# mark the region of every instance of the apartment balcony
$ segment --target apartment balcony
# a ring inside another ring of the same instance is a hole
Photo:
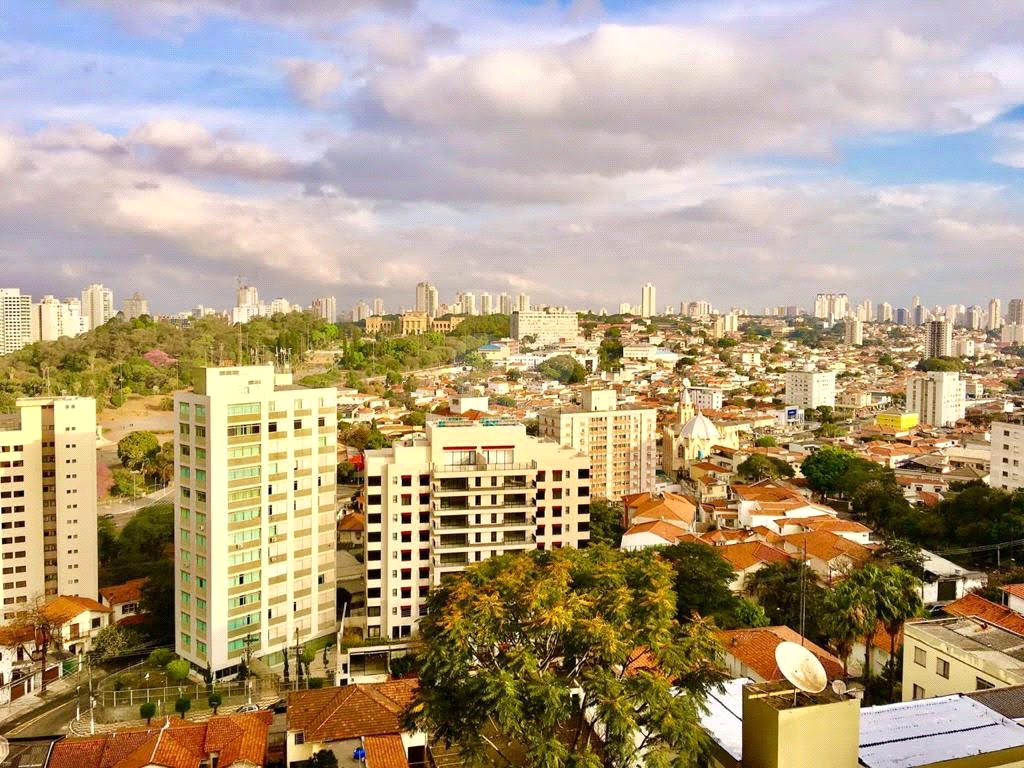
[[[469,553],[443,553],[434,555],[432,559],[432,563],[435,568],[443,569],[448,568],[464,568],[470,564]]]
[[[465,534],[459,535],[442,535],[435,540],[434,549],[459,549],[473,547],[474,543],[470,541],[469,536]]]
[[[475,463],[460,465],[447,465],[433,464],[431,468],[432,475],[439,477],[444,477],[476,474],[482,472],[531,472],[537,469],[536,461],[520,463],[491,463],[478,459]]]
[[[457,516],[447,516],[433,519],[433,526],[435,530],[442,529],[452,529],[469,528],[471,527],[468,516],[464,515]]]

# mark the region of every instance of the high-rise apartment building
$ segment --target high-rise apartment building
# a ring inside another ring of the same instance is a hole
[[[971,330],[981,330],[983,323],[983,311],[981,307],[976,305],[969,306],[964,315],[964,326]]]
[[[332,323],[336,321],[337,317],[337,304],[335,296],[324,296],[313,299],[311,306],[313,313],[321,319]]]
[[[141,317],[150,315],[149,305],[148,300],[137,291],[123,302],[122,314],[126,321]]]
[[[583,391],[581,405],[546,409],[539,414],[539,428],[541,437],[550,439],[561,445],[578,450],[589,457],[591,468],[591,495],[616,500],[627,494],[648,492],[653,489],[660,451],[657,434],[656,409],[617,409],[617,393],[611,389],[600,390],[588,389]]]
[[[891,304],[887,302],[884,302],[877,307],[877,321],[882,323],[893,322],[894,319],[893,308]]]
[[[863,345],[863,323],[860,319],[854,318],[847,318],[845,322],[844,335],[846,344],[851,345]]]
[[[1014,414],[1007,414],[1004,421],[993,421],[990,428],[991,446],[990,483],[992,487],[1012,492],[1024,488],[1024,414],[1018,412]]]
[[[959,373],[932,371],[923,376],[908,379],[906,393],[906,412],[919,414],[919,423],[934,426],[952,426],[965,417],[966,382],[961,380]]]
[[[373,314],[380,316],[384,315],[385,311],[384,300],[380,297],[376,297],[373,301],[372,308]]]
[[[461,314],[466,315],[477,315],[477,309],[476,296],[471,292],[462,292],[458,298],[458,304],[461,308]]]
[[[259,300],[258,289],[253,286],[240,285],[236,292],[236,307],[243,307],[250,306],[255,307],[259,305]]]
[[[536,344],[543,345],[574,341],[579,338],[579,325],[577,312],[551,308],[545,310],[527,311],[518,310],[513,312],[511,318],[511,335],[513,339],[520,341],[527,337],[532,337]]]
[[[205,368],[192,391],[176,394],[175,474],[178,488],[175,503],[175,651],[200,673],[210,667],[217,678],[235,673],[240,660],[252,653],[273,666],[282,662],[286,648],[335,632],[335,502],[337,399],[335,388],[309,389],[292,385],[290,374],[276,374],[272,366]]]
[[[656,307],[656,295],[655,286],[650,283],[645,283],[642,288],[641,305],[641,317],[647,319],[657,314]]]
[[[428,282],[419,282],[416,287],[416,300],[415,309],[416,311],[425,313],[432,318],[438,315],[439,304],[438,291],[436,287]]]
[[[1006,323],[1012,325],[1024,325],[1024,299],[1018,298],[1010,300],[1007,314]]]
[[[584,546],[589,539],[590,462],[582,453],[528,436],[522,423],[494,415],[475,421],[460,417],[446,417],[426,422],[426,439],[395,442],[389,449],[365,451],[366,534],[365,539],[366,595],[366,636],[402,638],[415,635],[418,618],[426,614],[428,591],[469,565],[507,552]]]
[[[512,297],[504,292],[499,295],[499,310],[500,314],[511,315],[515,308]]]
[[[115,316],[113,291],[100,284],[91,284],[82,292],[81,299],[82,315],[87,319],[90,330],[98,328]]]
[[[352,318],[354,322],[359,322],[364,321],[371,316],[372,311],[370,306],[365,301],[361,300],[356,303],[352,313]]]
[[[849,296],[845,293],[820,293],[816,295],[814,306],[814,317],[832,322],[846,318],[850,311]]]
[[[835,407],[836,400],[835,383],[836,379],[834,371],[819,371],[813,368],[805,368],[804,370],[790,371],[786,373],[786,385],[785,400],[786,404],[808,409],[824,406]]]
[[[999,298],[992,298],[988,305],[987,330],[998,330],[1002,327],[1001,304]]]
[[[32,305],[31,296],[22,294],[19,289],[0,289],[0,355],[17,352],[32,341],[31,309]]]
[[[31,336],[33,341],[53,341],[63,337],[74,337],[80,335],[86,328],[85,320],[81,315],[79,299],[71,298],[61,301],[50,295],[45,295],[39,303],[32,305],[30,322],[31,326]]]
[[[60,594],[97,599],[98,589],[96,483],[96,403],[92,398],[70,397],[18,399],[16,413],[0,416],[0,515],[3,521],[1,590],[4,620],[9,620],[38,598],[47,598]]]
[[[928,323],[925,329],[925,358],[942,357],[950,357],[953,353],[953,323],[947,320],[933,320]]]
[[[480,315],[490,315],[493,311],[492,298],[489,292],[482,292],[480,295]]]
[[[531,310],[530,295],[523,293],[519,293],[516,299],[516,309],[521,312],[527,312]]]

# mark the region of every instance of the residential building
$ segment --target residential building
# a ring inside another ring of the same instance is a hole
[[[371,315],[372,309],[364,300],[359,300],[354,307],[352,314],[352,318],[354,322],[359,322],[367,320]]]
[[[991,443],[990,483],[993,487],[1012,492],[1024,487],[1024,413],[1005,416],[1003,421],[993,421],[990,427]]]
[[[75,337],[87,330],[87,324],[81,314],[81,304],[79,300],[70,298],[61,301],[50,295],[45,295],[39,303],[32,305],[30,322],[31,328],[31,337],[33,341],[54,341],[63,337]]]
[[[893,312],[893,308],[891,304],[887,302],[883,302],[878,306],[877,315],[877,321],[882,323],[893,322],[894,317]]]
[[[717,635],[723,651],[725,665],[732,677],[746,677],[756,682],[772,682],[785,680],[776,662],[775,651],[778,645],[786,641],[806,647],[821,663],[830,679],[841,679],[843,675],[843,664],[841,660],[825,649],[804,638],[797,632],[786,626],[770,626],[766,627],[718,631]]]
[[[82,316],[86,318],[90,330],[98,328],[115,316],[113,291],[100,284],[91,284],[82,292],[81,299]]]
[[[529,312],[531,309],[530,295],[523,293],[517,295],[515,307],[519,312]]]
[[[925,358],[944,357],[951,357],[953,353],[952,339],[953,323],[948,320],[933,320],[928,323],[925,330]]]
[[[589,539],[590,460],[579,452],[528,436],[524,424],[504,417],[483,415],[476,421],[461,415],[429,419],[425,427],[426,439],[395,442],[390,448],[365,451],[366,547],[366,637],[404,638],[414,635],[418,618],[426,613],[428,591],[468,565],[506,552],[584,546]]]
[[[124,320],[128,321],[137,318],[150,315],[149,301],[137,291],[124,301],[122,312]]]
[[[499,300],[499,314],[510,315],[514,312],[513,298],[506,293],[501,293],[498,298]]]
[[[292,385],[290,374],[275,373],[273,366],[207,368],[200,373],[192,392],[176,393],[175,475],[178,489],[175,501],[176,652],[200,673],[209,667],[217,678],[233,674],[242,658],[256,653],[269,665],[279,665],[288,646],[335,632],[335,501],[337,393],[333,387],[309,389]]]
[[[850,310],[849,296],[845,293],[818,293],[815,299],[814,308],[814,317],[832,322],[845,319],[848,315]]]
[[[311,307],[314,314],[323,320],[333,323],[337,318],[337,304],[335,296],[324,296],[313,299]],[[382,307],[380,312],[374,312],[374,314],[383,314]]]
[[[512,313],[511,322],[511,337],[519,342],[528,337],[532,337],[535,344],[542,346],[578,341],[579,335],[579,324],[577,312],[551,308],[543,310],[517,310]]]
[[[1000,342],[1004,345],[1024,345],[1024,325],[1014,324],[1005,324],[1000,331]]]
[[[801,370],[786,372],[786,381],[785,404],[807,409],[811,409],[823,406],[836,407],[835,371],[820,371],[810,367]]]
[[[293,310],[293,305],[284,297],[275,297],[272,301],[269,306],[268,312],[270,316],[281,314],[290,314]]]
[[[917,413],[921,424],[935,426],[952,426],[965,417],[966,383],[960,379],[959,372],[930,371],[924,376],[907,379],[906,400],[907,413]]]
[[[582,404],[542,410],[539,415],[540,436],[577,450],[589,456],[591,463],[591,495],[616,500],[627,494],[635,494],[652,490],[659,460],[656,409],[617,409],[615,389],[585,389],[582,394]]]
[[[475,293],[469,292],[464,292],[459,294],[456,304],[459,309],[460,314],[473,316],[477,314],[477,306]]]
[[[374,315],[383,315],[385,311],[383,298],[377,297],[373,299],[372,310]]]
[[[111,623],[133,625],[139,623],[143,617],[140,607],[142,599],[142,591],[148,580],[148,576],[99,589],[101,605],[111,610]]]
[[[1024,684],[1024,637],[976,617],[961,617],[907,623],[904,628],[902,689],[904,701]]]
[[[493,306],[491,294],[487,292],[482,292],[480,295],[480,315],[489,315],[493,313]]]
[[[32,332],[31,313],[32,303],[31,296],[22,294],[19,289],[0,289],[0,355],[10,354],[18,351],[32,341]]]
[[[9,619],[37,598],[61,595],[95,598],[98,586],[96,519],[96,406],[93,398],[71,397],[18,399],[15,414],[0,416],[0,510],[3,518],[4,536],[0,544],[3,566],[2,592],[3,619]]]
[[[52,633],[58,637],[54,639],[55,644],[71,655],[75,655],[90,651],[96,635],[110,623],[112,610],[90,597],[73,595],[59,595],[47,601],[39,608],[39,612],[51,629]]]
[[[1001,304],[999,298],[992,298],[988,304],[987,327],[988,330],[998,330],[1002,327]]]
[[[847,318],[844,324],[844,335],[846,344],[859,346],[863,344],[863,324],[862,320],[855,318]]]
[[[703,387],[692,387],[688,389],[688,396],[694,408],[701,410],[717,411],[722,409],[724,401],[724,395],[723,390],[719,388]]]
[[[645,283],[642,288],[641,309],[641,317],[647,319],[657,314],[656,307],[656,293],[654,285],[650,283]]]
[[[1006,324],[1013,325],[1024,325],[1024,299],[1020,298],[1016,298],[1009,301],[1008,312],[1006,319]]]
[[[248,306],[255,307],[259,306],[259,297],[257,288],[253,286],[240,285],[236,292],[236,307],[244,307]]]

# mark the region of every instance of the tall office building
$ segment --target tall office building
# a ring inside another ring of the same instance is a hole
[[[991,442],[990,483],[993,487],[1012,492],[1024,488],[1024,414],[1018,412],[1014,414],[1007,414],[1004,421],[993,421],[990,428]]]
[[[654,285],[650,283],[645,283],[642,288],[641,307],[641,318],[648,319],[656,314],[656,293]]]
[[[933,320],[927,324],[925,340],[925,358],[942,357],[950,357],[953,353],[952,338],[953,324],[947,320]]]
[[[499,310],[500,314],[511,315],[515,308],[512,297],[504,292],[499,295]]]
[[[0,415],[0,515],[3,521],[1,590],[4,620],[8,620],[37,598],[68,594],[96,599],[98,591],[96,480],[96,403],[92,398],[72,397],[18,399],[15,414]]]
[[[100,284],[90,284],[82,293],[81,297],[82,305],[82,314],[88,321],[90,330],[98,328],[115,316],[113,291]]]
[[[122,314],[126,321],[141,317],[150,315],[149,305],[148,300],[137,291],[123,302]]]
[[[953,426],[965,416],[966,383],[960,379],[959,373],[931,371],[922,377],[915,377],[908,379],[906,393],[907,412],[918,414],[921,424],[936,426]]]
[[[851,345],[863,345],[863,324],[861,320],[856,318],[848,318],[845,322],[844,336],[846,344]]]
[[[591,465],[591,495],[619,501],[623,495],[648,492],[653,489],[660,451],[657,433],[657,409],[618,409],[616,391],[611,389],[602,390],[588,389],[583,391],[581,404],[542,410],[539,415],[540,436],[587,454]]]
[[[492,298],[488,292],[482,292],[480,296],[480,315],[489,315],[493,313]]]
[[[206,368],[199,376],[193,391],[176,393],[175,475],[178,487],[175,503],[176,611],[175,651],[201,673],[209,666],[217,678],[235,673],[239,661],[251,653],[273,666],[282,662],[285,649],[335,632],[335,500],[337,401],[335,388],[309,389],[292,385],[290,374],[275,374],[273,366]]]
[[[893,308],[891,304],[887,302],[884,302],[878,306],[877,315],[877,321],[884,323],[893,322],[894,319]]]
[[[582,546],[589,540],[590,461],[579,452],[529,437],[521,422],[494,416],[476,422],[459,416],[428,420],[425,439],[396,442],[389,449],[365,451],[366,534],[364,547],[366,574],[366,636],[397,639],[415,635],[418,618],[426,614],[429,590],[469,565],[507,552]]]
[[[835,407],[836,400],[835,383],[835,371],[819,371],[813,368],[805,368],[804,370],[788,371],[786,377],[785,404],[809,409],[824,406]]]
[[[1007,313],[1006,324],[1013,325],[1024,325],[1024,299],[1018,298],[1010,300]]]
[[[1001,304],[1000,299],[994,298],[989,301],[988,307],[987,330],[998,330],[1002,327]]]
[[[336,321],[337,315],[337,305],[335,296],[324,296],[313,299],[311,307],[313,313],[321,319],[332,323]]]
[[[31,318],[31,335],[33,341],[53,341],[63,337],[74,337],[84,332],[86,324],[81,315],[79,300],[71,298],[61,301],[50,295],[45,295],[38,304],[33,304]]]
[[[17,352],[32,341],[32,330],[31,315],[32,301],[30,295],[21,294],[20,289],[0,289],[0,355]]]
[[[521,293],[517,295],[516,304],[516,309],[521,312],[527,312],[531,310],[531,304],[529,294]]]

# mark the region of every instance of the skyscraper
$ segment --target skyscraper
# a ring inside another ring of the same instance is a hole
[[[236,307],[256,307],[259,303],[258,289],[253,286],[240,285],[236,292]]]
[[[814,311],[814,317],[821,319],[825,319],[831,322],[839,320],[845,319],[849,313],[849,296],[845,293],[820,293],[815,296]]]
[[[952,426],[965,416],[966,382],[961,380],[959,373],[932,371],[921,377],[913,377],[907,380],[906,398],[907,412],[918,414],[921,424],[937,426]]]
[[[126,321],[140,317],[150,315],[148,300],[137,291],[124,301],[122,312]]]
[[[53,341],[63,337],[74,337],[83,332],[85,326],[80,309],[80,301],[72,297],[62,302],[51,295],[47,295],[37,304],[32,305],[31,325],[33,341]]]
[[[489,315],[493,313],[492,298],[488,292],[482,292],[480,295],[480,315]]]
[[[642,318],[647,319],[656,315],[656,294],[654,285],[648,282],[644,284],[642,289],[641,312]]]
[[[217,678],[236,672],[240,661],[250,652],[274,667],[292,645],[335,633],[335,494],[337,407],[335,388],[308,389],[291,385],[291,374],[275,374],[272,365],[204,369],[192,390],[175,395],[175,474],[179,485],[175,501],[175,650],[200,673],[209,667]]]
[[[319,317],[324,320],[332,323],[336,321],[337,313],[336,297],[332,296],[315,297],[311,306],[313,312]]]
[[[988,305],[988,313],[987,326],[988,330],[998,330],[1002,327],[1001,304],[1000,299],[996,298],[992,298]]]
[[[505,315],[511,315],[514,309],[515,309],[512,297],[504,292],[499,295],[499,313]]]
[[[845,341],[847,345],[863,345],[863,322],[858,318],[846,318],[844,331]]]
[[[471,292],[465,292],[461,294],[460,293],[458,302],[461,307],[461,314],[466,315],[477,315],[476,295]]]
[[[531,310],[531,304],[529,294],[521,293],[517,295],[516,308],[521,312],[526,312]]]
[[[1010,325],[1024,325],[1024,299],[1020,298],[1010,299],[1007,316],[1006,323]]]
[[[21,349],[32,341],[31,309],[32,305],[31,296],[22,294],[19,289],[0,289],[0,355],[13,353]]]
[[[953,356],[952,339],[953,324],[947,320],[933,320],[927,324],[925,342],[925,358]]]
[[[373,314],[379,316],[384,315],[384,302],[382,298],[378,297],[373,300]]]
[[[113,292],[100,284],[90,284],[82,293],[82,315],[89,320],[89,330],[98,328],[115,316]]]
[[[972,306],[968,307],[964,316],[964,326],[972,330],[980,330],[982,327],[982,323],[983,311],[981,307],[973,304]]]
[[[353,321],[356,322],[364,321],[371,316],[371,308],[365,301],[361,300],[356,303],[356,304],[353,310]]]
[[[891,304],[887,302],[884,302],[878,306],[877,317],[878,322],[893,322],[894,317],[893,312],[893,308]]]

